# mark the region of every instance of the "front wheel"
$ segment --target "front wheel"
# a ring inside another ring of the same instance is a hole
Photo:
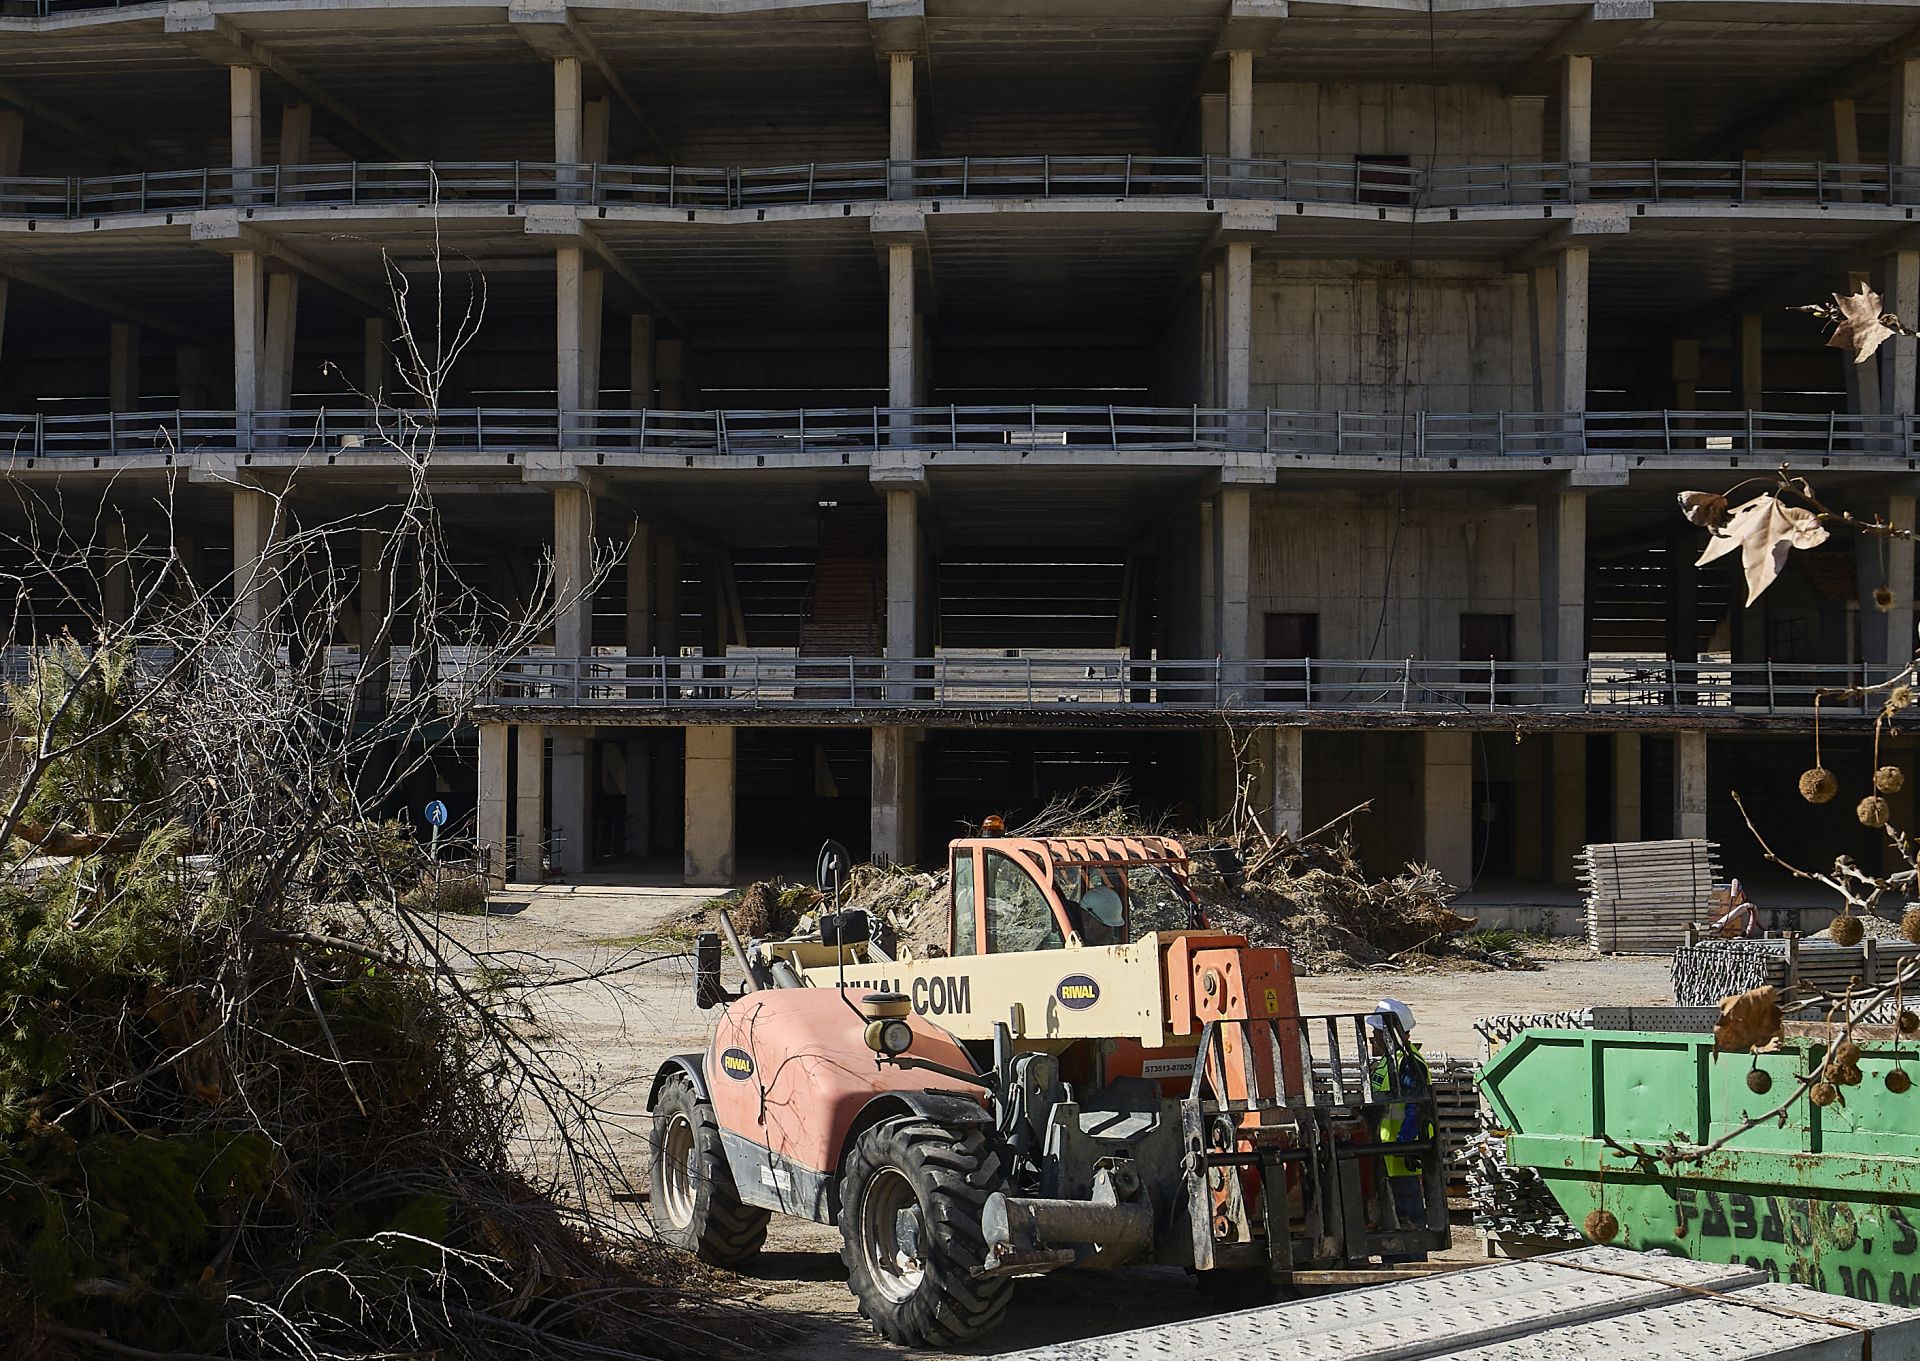
[[[980,1222],[987,1198],[1002,1185],[1001,1164],[980,1127],[951,1127],[917,1117],[881,1123],[858,1137],[847,1161],[839,1217],[849,1284],[864,1314],[889,1341],[908,1346],[954,1346],[984,1334],[1002,1321],[1013,1289],[1009,1277],[976,1277],[987,1252]]]
[[[665,1080],[654,1107],[650,1156],[650,1185],[655,1227],[665,1241],[697,1255],[703,1262],[729,1267],[739,1266],[760,1250],[767,1235],[770,1212],[743,1203],[732,1177],[711,1105],[701,1100],[687,1077],[677,1074]]]

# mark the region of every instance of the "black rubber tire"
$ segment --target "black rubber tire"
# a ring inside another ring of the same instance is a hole
[[[764,1245],[771,1216],[769,1210],[743,1204],[734,1182],[711,1105],[699,1098],[689,1078],[676,1074],[664,1082],[653,1109],[649,1165],[652,1219],[659,1237],[713,1265],[736,1268],[754,1256]],[[673,1197],[664,1193],[671,1177],[663,1158],[668,1132],[679,1119],[686,1120],[693,1140],[687,1180],[688,1196],[683,1215],[677,1219]]]
[[[899,1345],[952,1347],[981,1336],[1002,1322],[1012,1293],[1012,1278],[974,1276],[986,1257],[981,1221],[986,1200],[1003,1183],[1002,1163],[981,1127],[952,1127],[920,1117],[906,1117],[879,1124],[858,1137],[848,1157],[841,1189],[840,1224],[849,1283],[863,1314],[885,1338]],[[919,1213],[919,1281],[903,1299],[899,1289],[890,1294],[877,1283],[862,1240],[867,1192],[884,1174],[897,1174],[910,1184]]]

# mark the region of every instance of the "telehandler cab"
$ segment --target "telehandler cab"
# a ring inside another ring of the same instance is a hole
[[[984,1333],[1003,1318],[1014,1276],[1143,1261],[1185,1266],[1220,1297],[1251,1303],[1259,1293],[1416,1258],[1448,1242],[1447,1213],[1431,1091],[1392,1017],[1300,1016],[1289,953],[1209,929],[1191,889],[1187,851],[1169,838],[990,838],[952,842],[947,950],[895,959],[859,911],[824,912],[792,939],[740,942],[724,913],[721,921],[746,978],[737,997],[720,988],[720,936],[702,936],[697,953],[698,1003],[725,1006],[707,1052],[671,1057],[652,1081],[651,1205],[663,1236],[712,1263],[737,1266],[761,1248],[772,1211],[840,1226],[850,1287],[878,1331],[899,1344],[951,1346]],[[1422,1223],[1397,1217],[1387,1171],[1387,1154],[1418,1168]],[[1379,1137],[1388,1101],[1408,1106],[1392,1144]]]

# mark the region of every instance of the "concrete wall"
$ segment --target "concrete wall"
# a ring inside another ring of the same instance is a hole
[[[1400,155],[1424,164],[1430,155],[1438,165],[1538,160],[1543,156],[1545,100],[1535,97],[1507,98],[1496,87],[1464,84],[1434,86],[1371,84],[1256,83],[1254,87],[1253,148],[1255,156],[1338,160],[1359,155]]]
[[[1253,497],[1250,584],[1250,656],[1263,654],[1265,612],[1317,613],[1322,656],[1445,659],[1459,657],[1459,619],[1462,613],[1514,614],[1515,659],[1536,661],[1540,655],[1538,574],[1534,506],[1501,505],[1490,500],[1422,490],[1397,517],[1392,494],[1315,491],[1306,494],[1263,490]],[[1394,585],[1377,648],[1374,642],[1390,555]],[[1396,517],[1400,521],[1397,545],[1393,543]]]
[[[1503,273],[1498,264],[1423,260],[1414,265],[1411,298],[1404,260],[1285,260],[1256,257],[1254,266],[1251,377],[1251,405],[1296,410],[1347,410],[1379,412],[1532,410],[1536,406],[1525,277]]]

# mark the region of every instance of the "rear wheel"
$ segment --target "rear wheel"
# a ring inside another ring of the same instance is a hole
[[[653,1111],[650,1165],[651,1201],[656,1229],[666,1242],[696,1254],[701,1260],[721,1266],[738,1266],[759,1251],[766,1239],[770,1212],[742,1203],[726,1159],[711,1105],[699,1098],[689,1078],[677,1074],[664,1081]]]
[[[850,1285],[863,1313],[886,1339],[906,1346],[954,1346],[985,1333],[1002,1321],[1013,1288],[1009,1277],[976,1278],[986,1256],[980,1221],[986,1200],[1001,1185],[1001,1165],[980,1127],[955,1128],[916,1117],[879,1124],[858,1137],[846,1163],[839,1218]]]

